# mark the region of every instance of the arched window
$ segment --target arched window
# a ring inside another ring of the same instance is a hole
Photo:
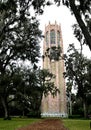
[[[55,32],[56,31],[52,30],[50,32],[50,44],[55,44],[56,43],[55,40]]]
[[[47,30],[45,40],[46,40],[46,44],[50,43],[49,42],[49,32]]]
[[[57,31],[57,40],[58,46],[60,43],[60,33],[61,32]]]

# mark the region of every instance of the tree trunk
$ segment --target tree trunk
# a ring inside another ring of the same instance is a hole
[[[72,115],[72,101],[70,99],[70,115]]]
[[[22,114],[23,118],[25,116],[25,112],[23,108]]]
[[[79,25],[85,38],[87,46],[88,45],[91,51],[91,36],[88,31],[87,28],[80,15],[80,13],[77,8],[74,2],[74,0],[69,0],[71,9],[72,10]]]
[[[83,101],[83,105],[84,113],[84,118],[87,118],[87,105],[85,101]]]
[[[1,101],[4,109],[5,117],[3,118],[8,119],[9,117],[8,106],[4,98],[2,97],[1,96]]]

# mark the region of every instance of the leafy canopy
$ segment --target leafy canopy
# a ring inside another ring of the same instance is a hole
[[[89,0],[54,0],[57,5],[59,6],[61,3],[65,5],[69,8],[71,12],[75,17],[79,26],[81,30],[83,35],[84,35],[86,45],[88,45],[91,51],[91,16],[90,18],[91,10],[91,1]]]

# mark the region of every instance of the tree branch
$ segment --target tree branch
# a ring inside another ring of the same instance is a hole
[[[80,15],[80,13],[77,8],[75,4],[74,0],[69,0],[70,5],[71,9],[73,12],[79,25],[81,29],[83,34],[84,34],[85,39],[87,43],[86,43],[89,47],[91,51],[91,36],[88,31],[87,28]]]

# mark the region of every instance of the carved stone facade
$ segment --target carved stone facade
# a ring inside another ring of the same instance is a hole
[[[51,58],[51,61],[49,57],[50,56],[45,56],[44,60],[43,61],[43,68],[46,69],[47,69],[54,74],[55,74],[56,77],[54,82],[56,86],[57,86],[60,91],[60,92],[57,96],[53,98],[53,96],[51,94],[46,97],[43,97],[42,101],[41,112],[42,110],[41,115],[43,117],[67,117],[67,113],[66,100],[65,81],[63,76],[64,68],[64,62],[61,57],[56,61],[55,58]],[[61,26],[59,25],[55,22],[55,24],[50,24],[50,22],[48,26],[45,26],[45,36],[43,46],[43,55],[45,55],[46,51],[51,48],[54,47],[60,47],[62,51],[61,53],[60,51],[60,55],[62,56],[63,55],[63,42],[62,37]],[[54,52],[55,54],[55,51]]]

